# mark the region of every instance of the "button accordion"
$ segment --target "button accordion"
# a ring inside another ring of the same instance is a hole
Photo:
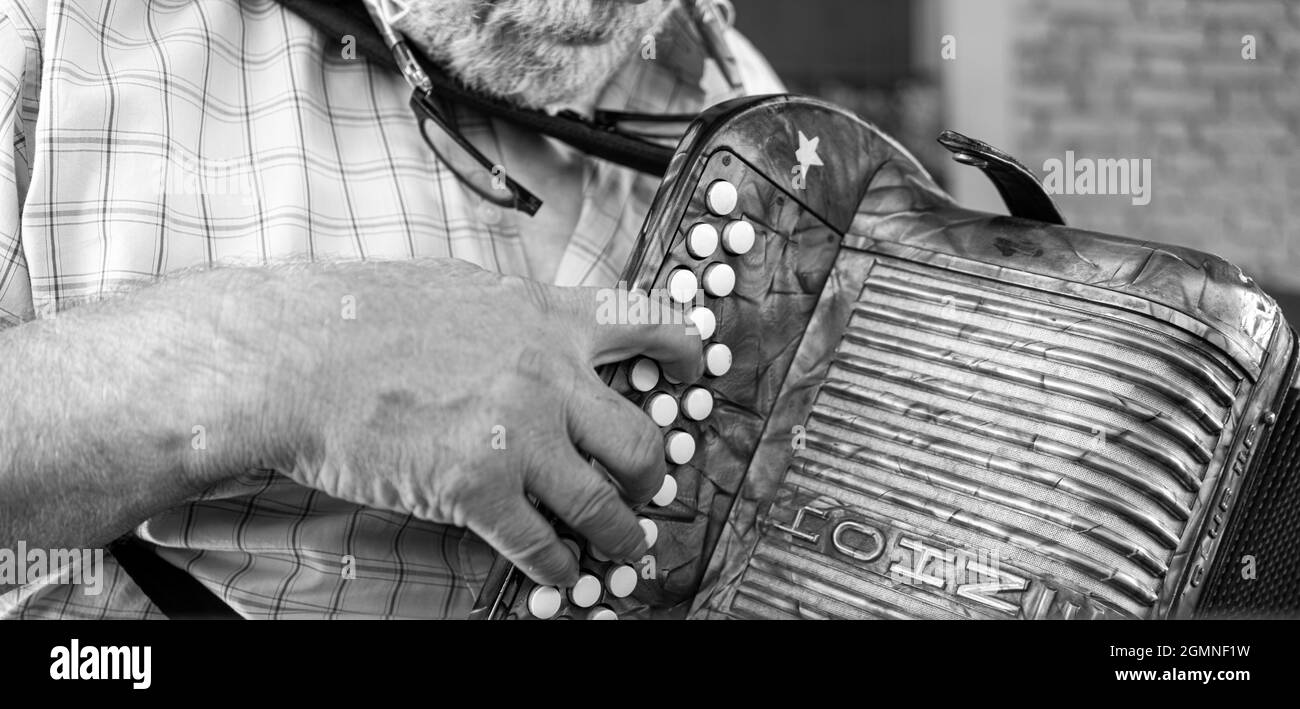
[[[609,561],[561,528],[581,562],[584,578],[573,589],[540,588],[499,558],[472,614],[479,618],[1161,618],[1215,615],[1294,616],[1300,604],[1300,490],[1295,336],[1275,304],[1235,267],[1206,253],[1065,227],[1024,167],[986,145],[949,133],[945,145],[993,178],[1015,216],[997,216],[956,206],[908,152],[867,122],[828,104],[796,96],[770,96],[722,103],[695,120],[675,154],[624,275],[629,286],[686,300],[704,339],[708,373],[701,382],[667,382],[648,359],[606,368],[606,382],[647,410],[664,431],[671,480],[641,515],[654,544],[646,557],[628,566]]]

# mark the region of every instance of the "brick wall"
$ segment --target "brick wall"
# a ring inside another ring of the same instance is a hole
[[[1040,174],[1045,160],[1072,150],[1080,157],[1152,158],[1152,201],[1143,207],[1122,196],[1057,196],[1067,219],[1072,225],[1195,247],[1233,260],[1268,288],[1300,292],[1300,0],[1016,0],[1012,93],[1016,153],[1026,164]],[[1243,35],[1255,37],[1255,60],[1242,59]]]

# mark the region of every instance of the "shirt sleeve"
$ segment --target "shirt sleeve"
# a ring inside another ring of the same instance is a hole
[[[40,53],[38,24],[42,10],[36,4],[0,0],[0,329],[33,319],[34,313],[30,279],[21,239],[21,215],[32,168],[31,152],[33,145],[32,136],[39,96]]]
[[[786,93],[787,89],[776,73],[764,57],[745,36],[733,28],[728,28],[726,35],[727,46],[735,58],[743,88],[742,95],[751,96]],[[737,97],[726,81],[722,72],[714,61],[706,60],[703,64],[703,72],[700,79],[700,85],[704,92],[703,106],[710,106],[718,102]]]
[[[727,42],[736,59],[746,95],[762,95],[776,93],[786,93],[787,89],[777,74],[763,56],[743,34],[733,28],[727,32]]]

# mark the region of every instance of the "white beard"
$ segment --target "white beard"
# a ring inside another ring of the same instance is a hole
[[[651,0],[638,4],[608,0],[407,0],[408,11],[394,23],[396,28],[470,88],[531,108],[590,105],[623,63],[638,52],[643,37],[653,34],[670,12],[674,0]]]

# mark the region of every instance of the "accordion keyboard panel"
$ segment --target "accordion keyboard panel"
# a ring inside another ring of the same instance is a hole
[[[1244,376],[1237,366],[1196,338],[1161,322],[1070,299],[919,264],[883,258],[876,261],[850,310],[804,430],[793,438],[793,457],[727,611],[741,617],[859,618],[874,617],[1147,617],[1155,613],[1162,586],[1174,565],[1226,429]]]
[[[514,571],[501,586],[489,617],[520,619],[666,619],[685,617],[769,414],[838,251],[840,236],[737,156],[722,149],[708,158],[664,246],[667,254],[642,263],[622,286],[664,295],[700,334],[706,374],[699,382],[674,382],[662,376],[655,361],[642,356],[607,369],[608,385],[648,413],[664,433],[669,474],[659,497],[637,512],[651,549],[632,564],[611,560],[558,520],[556,530],[578,559],[582,576],[576,588],[539,587]],[[709,284],[719,268],[729,275],[724,293]],[[688,285],[679,289],[678,277]]]

